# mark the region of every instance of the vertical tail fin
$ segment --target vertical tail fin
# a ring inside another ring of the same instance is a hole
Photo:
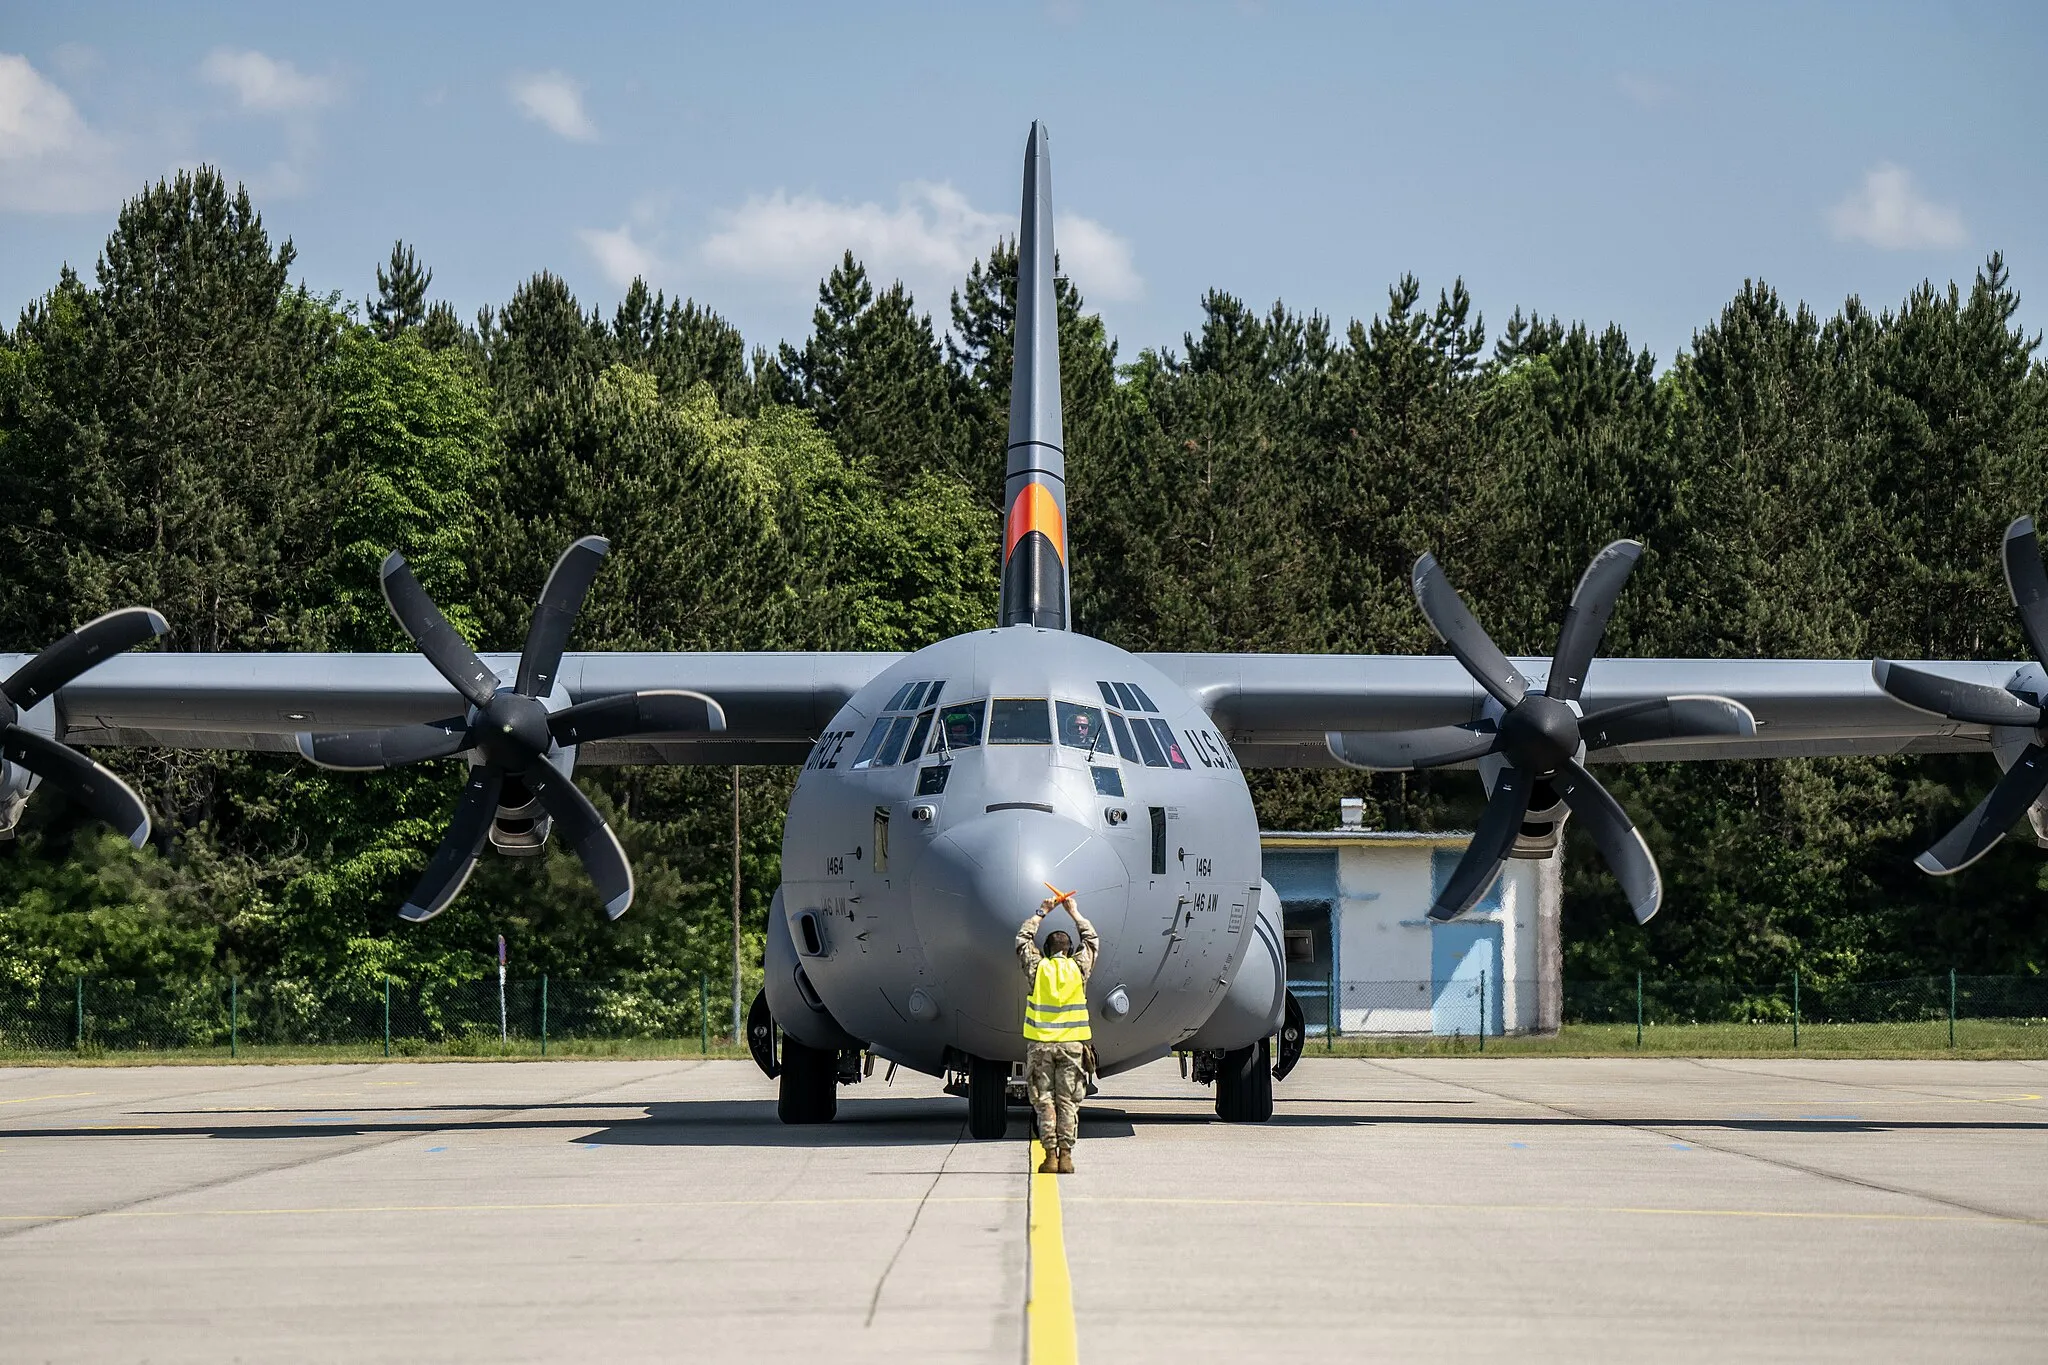
[[[1070,628],[1065,478],[1049,151],[1044,125],[1034,122],[1026,145],[1019,236],[1012,387],[1007,456],[1003,563],[999,623],[1004,626],[1024,624],[1054,629]]]

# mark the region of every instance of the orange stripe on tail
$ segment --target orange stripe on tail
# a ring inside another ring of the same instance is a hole
[[[1044,534],[1064,565],[1065,543],[1063,518],[1058,504],[1045,485],[1033,482],[1024,485],[1011,505],[1006,522],[1004,557],[1006,563],[1023,536],[1032,531]]]

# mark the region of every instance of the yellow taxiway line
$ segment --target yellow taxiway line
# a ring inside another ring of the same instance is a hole
[[[1077,1365],[1078,1348],[1069,1269],[1065,1251],[1058,1176],[1036,1172],[1046,1155],[1040,1142],[1034,1137],[1028,1147],[1030,1194],[1028,1208],[1028,1237],[1029,1263],[1026,1312],[1027,1358],[1030,1365]]]

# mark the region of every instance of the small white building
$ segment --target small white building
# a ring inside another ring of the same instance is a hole
[[[1338,998],[1336,1026],[1341,1034],[1475,1035],[1483,1024],[1489,1034],[1556,1031],[1561,1004],[1561,864],[1557,851],[1542,859],[1511,859],[1476,907],[1452,923],[1433,922],[1426,913],[1470,842],[1470,832],[1421,833],[1368,830],[1356,823],[1360,806],[1346,800],[1343,827],[1331,831],[1262,831],[1264,874],[1280,896],[1286,932],[1290,988],[1300,1000],[1312,1035],[1328,1028],[1332,989]]]

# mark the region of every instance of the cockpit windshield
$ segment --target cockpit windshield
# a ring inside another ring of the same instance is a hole
[[[1056,708],[1060,743],[1064,746],[1090,751],[1109,752],[1109,743],[1102,711],[1096,707],[1061,701],[1056,703]]]
[[[993,701],[989,722],[988,741],[991,745],[1051,745],[1052,737],[1048,716],[1048,704],[1045,698],[998,698]]]
[[[945,707],[939,714],[939,723],[930,750],[934,753],[942,748],[961,749],[979,746],[982,741],[984,700]]]

